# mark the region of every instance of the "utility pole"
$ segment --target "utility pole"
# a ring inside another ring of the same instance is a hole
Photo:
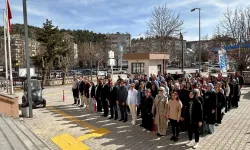
[[[31,118],[33,117],[32,106],[33,101],[32,103],[31,90],[31,86],[30,82],[31,84],[30,77],[30,55],[29,46],[28,35],[28,31],[27,14],[27,5],[26,0],[23,0],[23,9],[24,23],[25,39],[25,46],[26,56],[26,60],[27,76],[27,85],[28,91],[27,95],[28,93],[29,109],[29,117]]]

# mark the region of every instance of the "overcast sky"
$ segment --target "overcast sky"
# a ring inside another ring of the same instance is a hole
[[[224,11],[228,8],[234,9],[236,6],[243,7],[250,5],[250,0],[27,0],[28,10],[28,24],[41,27],[46,19],[52,20],[55,25],[59,26],[59,28],[72,29],[85,29],[103,33],[112,33],[119,32],[123,33],[128,32],[134,37],[138,37],[144,34],[148,27],[146,21],[148,21],[151,15],[152,9],[156,6],[167,4],[168,7],[176,13],[180,13],[180,16],[184,23],[183,27],[185,32],[184,39],[187,40],[198,40],[198,11],[192,12],[189,11],[194,7],[201,8],[201,36],[207,35],[212,36],[215,31],[216,25],[219,23]],[[9,0],[13,18],[10,22],[14,23],[23,23],[22,0]],[[0,7],[4,9],[4,5],[5,0],[1,0]],[[1,21],[0,25],[2,25]]]

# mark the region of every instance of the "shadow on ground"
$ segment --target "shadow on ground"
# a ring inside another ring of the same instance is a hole
[[[83,108],[79,108],[75,106],[69,105],[61,105],[59,106],[53,106],[56,110],[60,110],[70,116],[74,117],[91,125],[98,128],[105,128],[111,131],[110,133],[101,137],[94,138],[101,141],[100,145],[107,147],[116,145],[117,149],[121,150],[126,149],[138,149],[142,148],[153,149],[165,149],[167,148],[184,150],[190,148],[185,145],[185,143],[187,140],[187,133],[180,133],[180,140],[176,143],[170,141],[171,133],[170,126],[167,131],[167,136],[159,138],[156,134],[156,132],[152,132],[148,133],[142,130],[143,128],[139,126],[141,119],[137,119],[137,125],[133,126],[130,124],[131,118],[129,114],[129,121],[125,123],[114,120],[109,120],[108,117],[102,117],[101,114],[95,113]],[[67,125],[71,124],[70,128],[80,127],[82,126],[66,118],[57,119],[58,122],[63,121],[62,125]],[[63,116],[54,112],[51,114],[55,117],[61,118]],[[81,131],[86,131],[86,128],[82,128]],[[101,139],[106,139],[102,141]],[[64,122],[67,121],[67,123]]]

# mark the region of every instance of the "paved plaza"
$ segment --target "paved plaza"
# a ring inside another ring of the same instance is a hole
[[[141,127],[137,126],[132,126],[130,122],[125,123],[108,119],[103,117],[99,114],[71,105],[73,101],[70,85],[66,86],[50,87],[44,90],[43,94],[47,101],[48,108],[39,108],[33,110],[34,116],[32,119],[28,118],[24,118],[24,123],[48,145],[52,150],[66,149],[79,150],[77,149],[109,150],[118,149],[122,150],[129,149],[134,150],[141,149],[145,150],[162,149],[174,150],[185,149],[193,149],[184,145],[187,140],[187,133],[181,133],[180,140],[176,143],[170,141],[171,133],[170,129],[168,129],[167,136],[160,138],[156,136],[156,133],[150,132],[152,133],[143,132]],[[219,149],[228,150],[250,150],[250,110],[249,112],[250,105],[250,88],[242,88],[242,95],[239,108],[231,110],[230,112],[226,114],[222,124],[216,128],[216,133],[212,135],[207,135],[201,138],[199,146],[199,150],[221,150]],[[65,95],[65,102],[62,101],[62,95],[64,89]],[[137,124],[141,124],[141,120],[138,119]],[[20,92],[18,96],[22,96]]]

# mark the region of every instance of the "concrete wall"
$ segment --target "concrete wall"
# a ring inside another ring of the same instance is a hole
[[[157,75],[158,73],[157,65],[161,65],[161,73],[163,73],[163,60],[137,60],[139,61],[135,60],[129,60],[128,63],[128,73],[132,75],[133,77],[132,70],[131,71],[132,67],[131,64],[134,63],[144,63],[144,73],[148,75],[153,74]]]
[[[18,99],[18,96],[13,95],[9,95],[1,93],[0,96],[0,113],[6,116],[10,116],[15,118],[19,117]]]
[[[161,72],[163,75],[163,66],[164,68],[163,64],[163,60],[150,60],[149,65],[149,74],[147,75],[153,74],[157,75],[158,74],[158,70],[157,66],[160,65],[161,65]]]

